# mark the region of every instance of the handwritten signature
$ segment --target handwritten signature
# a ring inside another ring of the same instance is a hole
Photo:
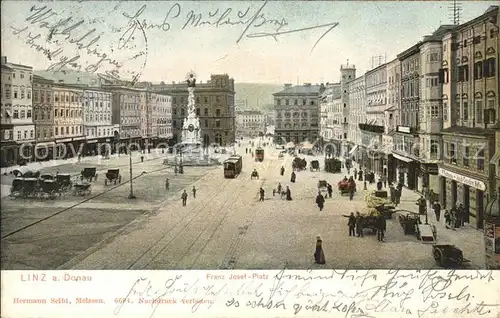
[[[197,12],[193,10],[188,11],[185,17],[181,17],[182,13],[182,6],[178,3],[173,4],[167,12],[161,23],[152,23],[141,17],[147,8],[146,4],[134,13],[123,13],[123,16],[128,19],[126,27],[120,38],[120,46],[124,47],[133,39],[136,32],[141,28],[144,30],[157,29],[166,32],[172,29],[171,22],[178,19],[183,19],[181,29],[205,27],[211,26],[216,28],[227,27],[232,27],[238,25],[243,26],[243,30],[236,40],[236,44],[239,44],[243,38],[255,38],[270,37],[277,41],[279,36],[318,29],[327,29],[317,40],[313,46],[311,52],[326,35],[340,24],[335,22],[302,28],[287,30],[283,29],[290,24],[286,19],[271,19],[266,16],[264,10],[267,5],[268,1],[264,1],[262,5],[253,13],[250,6],[243,10],[235,10],[231,7],[224,10],[216,9],[205,14]],[[251,30],[260,30],[265,27],[271,27],[275,29],[271,32],[266,32],[262,31],[251,33]],[[116,30],[122,30],[122,27]]]

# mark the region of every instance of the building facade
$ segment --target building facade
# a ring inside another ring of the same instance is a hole
[[[401,80],[400,84],[401,92],[401,97],[400,108],[398,114],[399,120],[399,124],[393,136],[393,150],[388,162],[388,175],[394,177],[389,181],[403,184],[408,188],[414,190],[418,190],[418,179],[420,175],[420,171],[418,147],[419,141],[417,132],[419,125],[420,78],[420,63],[421,59],[419,47],[418,43],[396,56],[401,64]]]
[[[275,142],[283,144],[291,141],[297,143],[305,141],[315,142],[319,136],[320,112],[319,104],[320,96],[324,89],[324,85],[313,85],[307,83],[298,86],[294,86],[285,83],[284,90],[273,94],[274,98],[274,106],[276,114]]]
[[[86,155],[97,154],[99,150],[100,150],[99,154],[105,155],[106,150],[97,149],[97,145],[100,143],[110,142],[114,135],[115,128],[112,122],[112,93],[102,89],[96,88],[85,88],[83,92],[83,128],[85,139],[85,146],[82,152]]]
[[[483,228],[484,210],[488,198],[496,191],[495,165],[489,163],[496,152],[495,133],[500,127],[499,108],[499,69],[498,54],[500,47],[498,17],[498,6],[489,9],[482,15],[453,29],[443,40],[443,52],[445,43],[447,53],[442,63],[449,73],[449,83],[444,90],[443,112],[447,114],[443,131],[443,162],[439,166],[439,190],[441,203],[448,209],[457,204],[463,204],[466,211],[466,222],[478,228]]]
[[[362,145],[364,149],[363,160],[364,166],[369,170],[374,172],[379,175],[386,171],[385,154],[382,145],[382,135],[385,130],[385,112],[387,108],[387,64],[383,64],[365,73],[366,89],[366,100],[367,104],[366,109],[367,122],[359,125],[362,136]]]
[[[326,83],[325,89],[322,93],[320,97],[320,137],[326,142],[330,142],[336,139],[335,127],[337,124],[338,118],[342,117],[341,115],[335,106],[334,101],[338,99],[338,104],[340,104],[341,94],[341,90],[340,83]]]
[[[348,133],[348,140],[353,146],[350,152],[351,157],[360,162],[362,152],[357,150],[362,143],[362,138],[359,124],[366,123],[367,118],[366,111],[366,85],[365,76],[364,74],[350,82],[348,86],[349,104]]]
[[[159,143],[164,143],[173,137],[172,126],[172,100],[171,96],[160,94],[152,93],[152,108],[151,112],[152,114],[151,125],[147,125],[151,127],[150,134],[153,139],[153,145],[155,146]]]
[[[30,161],[32,157],[33,151],[32,143],[35,143],[35,129],[32,116],[32,77],[33,67],[8,62],[6,56],[1,56],[2,74],[2,142],[2,160],[6,160],[1,165],[7,165],[7,160],[9,164]]]
[[[35,153],[35,160],[49,160],[53,158],[54,134],[54,104],[52,88],[54,84],[54,80],[47,79],[33,74],[33,94],[32,98],[33,110],[33,120],[35,127],[35,136],[36,140]]]
[[[235,102],[234,79],[225,74],[212,75],[208,83],[197,82],[195,91],[196,105],[196,112],[200,122],[201,130],[203,137],[203,144],[207,146],[213,143],[224,145],[232,144],[235,140],[236,125],[235,120]],[[170,84],[154,85],[153,88],[157,93],[172,96],[172,125],[173,133],[172,142],[175,143],[181,142],[182,130],[183,122],[187,115],[188,90],[185,82],[179,82]]]
[[[248,110],[244,111],[236,111],[236,134],[238,137],[243,136],[255,137],[259,136],[259,133],[265,133],[266,121],[266,116],[262,112],[255,110]]]
[[[392,155],[392,151],[394,148],[394,138],[393,138],[399,123],[399,114],[400,96],[401,66],[400,62],[397,58],[387,63],[387,106],[385,112],[384,111],[385,121],[384,132],[382,136],[382,147],[384,154],[386,164],[395,160]],[[383,175],[386,176],[388,180],[394,180],[393,170],[386,168]]]
[[[56,150],[54,154],[55,158],[69,158],[76,155],[80,152],[80,145],[85,143],[85,138],[83,128],[83,88],[59,83],[53,85],[52,88],[54,99],[53,118],[54,116],[54,140],[56,144]]]

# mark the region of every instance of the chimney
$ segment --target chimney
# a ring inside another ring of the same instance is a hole
[[[1,56],[1,65],[7,64],[7,57],[5,56]]]

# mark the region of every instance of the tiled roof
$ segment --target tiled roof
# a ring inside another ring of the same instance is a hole
[[[297,85],[273,94],[274,96],[281,95],[306,94],[319,94],[320,92],[321,85]]]

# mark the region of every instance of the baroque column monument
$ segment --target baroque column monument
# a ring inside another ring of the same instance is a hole
[[[193,73],[191,71],[186,80],[188,88],[188,113],[187,117],[183,120],[181,143],[184,150],[189,150],[192,152],[196,150],[200,151],[201,145],[201,133],[199,119],[196,114],[195,99],[194,93],[196,85],[196,79]]]

